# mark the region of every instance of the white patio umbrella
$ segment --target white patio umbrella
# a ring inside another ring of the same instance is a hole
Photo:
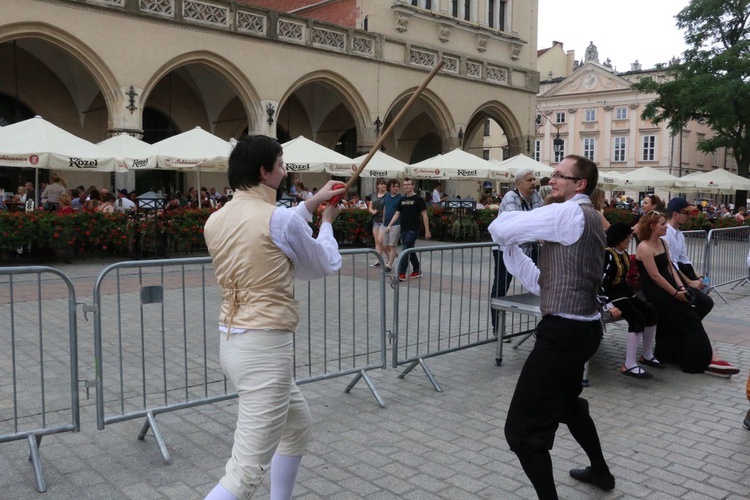
[[[602,188],[607,188],[611,189],[619,186],[618,181],[619,177],[623,174],[615,171],[599,171],[599,183]]]
[[[408,165],[404,162],[386,154],[381,151],[377,151],[365,167],[360,176],[364,177],[383,178],[394,178],[403,176]],[[350,166],[344,165],[329,165],[326,169],[330,174],[341,176],[349,176],[356,170],[358,165],[366,158],[366,154],[351,160],[355,164]]]
[[[514,175],[519,170],[523,168],[529,168],[534,170],[534,174],[537,179],[550,175],[554,170],[553,168],[548,166],[525,155],[521,154],[496,163],[499,167],[507,170]]]
[[[26,120],[0,128],[0,166],[35,168],[35,188],[39,186],[38,173],[39,168],[67,171],[91,171],[104,172],[125,171],[125,166],[111,153],[90,142],[80,138],[37,116]],[[38,207],[38,198],[35,202]]]
[[[446,154],[436,156],[408,166],[406,170],[407,174],[420,178],[461,178],[484,179],[489,178],[490,169],[494,167],[490,162],[458,148]]]
[[[702,172],[679,178],[676,185],[681,188],[686,188],[700,192],[732,193],[738,190],[750,190],[750,179],[745,178],[736,174],[727,171],[723,169],[717,169],[707,172]]]
[[[154,165],[150,159],[147,166],[137,168],[150,169],[148,168],[184,171],[196,170],[199,189],[201,185],[200,178],[201,171],[226,171],[228,167],[228,159],[232,148],[230,143],[196,126],[196,128],[168,138],[153,144],[149,150],[149,158],[153,158]]]
[[[150,156],[152,145],[127,134],[121,134],[109,138],[97,144],[111,153],[122,159],[129,168],[144,168],[149,166],[149,161],[151,167],[155,167],[156,161],[155,157]]]
[[[302,136],[297,137],[297,138],[282,144],[283,150],[283,156],[287,171],[294,172],[306,172],[317,173],[326,171],[326,168],[337,166],[345,167],[349,172],[353,172],[350,167],[360,165],[356,161],[326,147],[316,143]]]
[[[625,173],[615,180],[617,187],[636,189],[644,189],[648,187],[657,187],[667,189],[671,189],[675,184],[678,178],[667,173],[650,167],[639,167],[632,171]]]

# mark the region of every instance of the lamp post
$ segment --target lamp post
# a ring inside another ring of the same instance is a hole
[[[563,153],[564,144],[564,140],[560,138],[559,129],[558,127],[555,139],[553,141],[553,147],[555,155],[555,160],[557,161],[558,157]]]

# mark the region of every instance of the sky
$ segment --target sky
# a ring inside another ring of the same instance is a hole
[[[564,50],[575,50],[575,60],[583,60],[586,48],[592,40],[598,50],[599,60],[602,64],[608,57],[617,71],[629,71],[631,63],[638,59],[644,69],[648,69],[661,62],[666,63],[674,56],[679,58],[686,47],[682,33],[676,26],[674,16],[689,4],[689,0],[630,0],[623,2],[612,2],[605,0],[538,0],[539,5],[538,30],[538,49],[551,47],[553,41],[562,42]]]

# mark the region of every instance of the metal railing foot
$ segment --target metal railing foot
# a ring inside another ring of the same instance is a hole
[[[366,370],[361,370],[353,379],[345,389],[345,393],[349,393],[351,390],[357,383],[362,378],[365,382],[381,408],[386,408],[386,405],[382,397],[380,396],[371,379],[367,374]]]
[[[39,446],[41,442],[42,436],[37,436],[32,434],[27,437],[27,441],[29,446],[29,459],[33,465],[36,482],[37,492],[43,493],[47,491],[46,483],[44,478],[39,450]]]
[[[403,379],[406,375],[418,365],[420,365],[428,379],[433,386],[436,392],[442,392],[442,390],[434,377],[431,372],[422,358],[419,358],[411,363],[404,371],[399,374],[399,378]]]
[[[146,416],[147,418],[139,434],[137,439],[143,441],[149,429],[151,429],[165,463],[166,465],[172,464],[172,460],[167,448],[166,444],[160,432],[153,412],[148,412]]]

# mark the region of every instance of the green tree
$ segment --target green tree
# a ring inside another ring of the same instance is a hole
[[[685,40],[688,46],[681,61],[668,66],[665,79],[645,78],[633,85],[634,90],[657,94],[656,98],[645,107],[641,117],[657,123],[667,121],[672,134],[678,134],[688,122],[695,120],[708,126],[716,133],[712,138],[699,141],[698,150],[708,153],[724,148],[736,159],[739,176],[748,177],[750,162],[750,29],[748,25],[750,14],[750,0],[691,0],[688,6],[676,15],[677,26],[685,31]],[[737,192],[737,203],[744,205],[747,191]]]

